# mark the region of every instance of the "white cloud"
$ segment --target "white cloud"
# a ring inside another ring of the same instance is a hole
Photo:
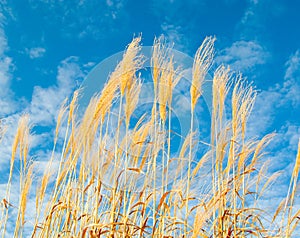
[[[56,87],[42,88],[38,86],[35,86],[30,107],[30,114],[32,119],[34,123],[36,123],[40,125],[51,125],[54,123],[55,119],[56,113],[59,109],[60,103],[63,101],[64,97],[63,93]]]
[[[8,48],[7,42],[7,38],[5,34],[4,30],[1,25],[3,20],[0,14],[0,96],[3,96],[7,91],[7,87],[9,86],[10,80],[9,70],[12,63],[12,59],[11,58],[6,56],[5,54]]]
[[[269,56],[269,54],[261,45],[254,41],[245,41],[241,40],[243,41],[238,41],[234,42],[231,46],[226,48],[220,52],[216,58],[216,62],[219,64],[223,63],[228,64],[233,70],[238,71],[245,72],[251,70],[256,66],[265,64]]]
[[[95,66],[96,64],[97,63],[91,61],[86,63],[82,66],[86,68],[91,68]]]
[[[289,123],[288,123],[283,127],[282,126],[281,130],[280,134],[282,134],[282,137],[281,138],[286,141],[287,141],[288,147],[290,149],[295,152],[296,152],[298,144],[298,142],[300,135],[300,126],[293,125]]]
[[[180,33],[182,32],[182,27],[174,25],[175,24],[169,24],[166,22],[164,22],[161,26],[162,32],[166,38],[168,42],[172,44],[174,43],[174,48],[178,50],[186,50],[188,45],[187,40],[184,35],[184,34]]]
[[[276,114],[277,110],[276,107],[277,103],[281,100],[282,96],[279,92],[273,91],[269,91],[265,91],[259,92],[255,102],[254,107],[249,119],[248,134],[249,137],[260,136],[264,134],[268,129],[272,128]]]
[[[249,24],[251,25],[255,22],[253,18],[255,18],[255,8],[257,7],[256,4],[257,6],[257,1],[249,1],[249,6],[246,10],[241,20],[241,23],[246,25]],[[250,24],[251,22],[252,24]]]
[[[79,58],[75,57],[68,57],[60,63],[58,67],[57,80],[57,85],[52,86],[47,88],[43,88],[38,86],[35,87],[33,92],[32,99],[30,107],[30,114],[33,122],[42,125],[53,125],[55,122],[56,116],[61,104],[66,97],[70,96],[72,90],[76,84],[76,81],[84,76],[77,62]]]
[[[258,93],[253,112],[250,118],[250,130],[252,135],[259,134],[263,133],[274,126],[274,123],[281,123],[278,125],[283,126],[285,122],[291,120],[285,115],[280,114],[284,110],[295,110],[295,114],[299,108],[300,104],[300,53],[298,49],[294,54],[292,54],[285,64],[286,68],[283,84],[277,84],[268,88],[268,89]]]
[[[2,22],[4,21],[4,17],[0,13],[0,118],[2,118],[16,111],[18,107],[16,100],[15,101],[13,93],[10,88],[10,87],[12,75],[12,71],[14,70],[14,66],[12,58],[7,56],[6,53],[9,48],[8,49],[8,44],[7,39],[3,26]]]
[[[300,50],[297,50],[295,53],[290,56],[289,60],[285,64],[287,68],[286,71],[285,75],[285,79],[290,79],[296,76],[297,77],[299,77],[300,73]],[[298,75],[295,75],[296,74]]]
[[[4,54],[0,55],[2,56],[0,62],[0,91],[1,95],[4,95],[8,91],[10,83],[10,69],[12,64],[12,60],[11,58],[4,55]],[[3,37],[0,37],[0,41],[3,40]]]
[[[298,50],[293,54],[291,55],[285,64],[286,68],[282,84],[277,83],[276,85],[270,87],[265,91],[261,92],[258,97],[258,106],[259,106],[268,113],[273,109],[273,113],[270,114],[274,115],[275,110],[286,108],[291,108],[295,110],[299,108],[300,104],[300,51]]]
[[[284,103],[288,103],[292,105],[293,108],[298,108],[300,105],[300,51],[298,50],[293,54],[291,55],[289,59],[286,63],[285,66],[287,67],[285,73],[283,86],[281,86],[281,92],[285,95],[284,102]]]
[[[30,112],[30,120],[33,125],[44,126],[51,126],[55,125],[57,114],[62,102],[66,97],[70,96],[75,85],[75,81],[83,77],[77,57],[68,57],[60,63],[57,69],[57,85],[54,85],[47,88],[42,88],[37,85],[34,89],[31,102],[20,112],[13,112],[9,115],[6,115],[3,121],[3,125],[7,127],[7,131],[2,140],[0,146],[0,152],[1,156],[0,165],[0,171],[5,171],[9,163],[11,152],[11,147],[13,142],[19,119],[22,113],[26,112]],[[36,150],[40,151],[39,154],[48,146],[52,138],[52,133],[48,131],[47,132],[37,133],[31,136],[30,142],[33,149],[35,149],[35,156],[37,155]],[[11,108],[15,104],[16,108],[20,106],[17,101],[8,102],[4,101],[7,108]],[[3,102],[0,97],[0,106],[4,106]],[[1,108],[1,113],[3,113],[3,108]],[[51,127],[50,131],[53,131],[53,127]],[[41,159],[39,155],[37,160]]]
[[[299,139],[300,127],[299,125],[294,125],[288,122],[281,126],[276,135],[269,147],[270,151],[272,152],[270,156],[272,162],[270,165],[270,169],[274,171],[283,170],[283,180],[279,182],[285,184],[289,181],[292,174],[293,169],[295,164],[297,149]]]
[[[43,57],[46,52],[46,49],[41,47],[34,47],[36,48],[26,49],[26,51],[27,53],[31,59],[39,58]]]

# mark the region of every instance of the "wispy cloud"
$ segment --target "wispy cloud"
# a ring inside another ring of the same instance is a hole
[[[0,93],[2,94],[0,94],[2,97],[9,85],[10,81],[9,69],[10,69],[12,63],[12,59],[4,54],[7,51],[8,47],[7,42],[7,38],[5,34],[4,30],[2,26],[3,18],[4,17],[0,15]]]
[[[300,50],[297,50],[295,53],[290,56],[289,60],[285,64],[287,68],[285,74],[285,79],[290,79],[294,77],[299,77],[300,73]]]
[[[262,65],[266,63],[270,54],[258,43],[254,41],[245,41],[241,40],[235,42],[230,46],[220,51],[216,59],[217,64],[224,63],[229,65],[233,70],[243,72],[248,72],[254,69],[258,65]]]
[[[283,126],[287,122],[291,120],[291,114],[289,114],[290,110],[294,110],[294,114],[298,114],[297,111],[299,110],[300,102],[300,69],[300,54],[298,49],[296,52],[289,57],[285,64],[286,68],[284,75],[284,79],[282,83],[270,86],[267,90],[264,90],[259,93],[256,102],[251,122],[253,127],[253,133],[258,131],[263,132],[274,126],[274,122],[276,125]],[[296,123],[300,124],[300,120]]]
[[[49,126],[55,123],[56,116],[61,104],[65,98],[69,96],[76,85],[76,80],[80,80],[84,75],[78,63],[78,57],[68,57],[59,64],[57,71],[57,84],[47,88],[43,88],[39,86],[35,87],[33,92],[32,99],[30,107],[30,114],[33,122],[40,125]]]
[[[48,27],[60,25],[59,30],[62,37],[69,38],[82,38],[89,37],[94,39],[105,38],[110,33],[122,31],[127,22],[127,13],[124,8],[126,1],[120,0],[115,0],[97,1],[99,0],[83,1],[85,0],[75,2],[71,1],[50,1],[46,0],[40,1],[35,1],[31,0],[30,4],[33,9],[38,9],[45,13],[43,17],[45,22],[46,22]],[[57,14],[62,13],[64,14]]]
[[[237,24],[237,29],[241,38],[244,39],[250,39],[261,40],[268,36],[266,33],[269,33],[268,24],[269,19],[276,18],[284,13],[285,9],[285,1],[273,1],[267,0],[263,1],[257,0],[247,0],[246,2],[247,6],[241,19]]]
[[[28,54],[31,59],[39,58],[43,57],[46,52],[46,49],[42,47],[33,47],[35,48],[26,49],[26,53]]]
[[[248,134],[251,137],[258,136],[262,136],[268,131],[270,132],[271,128],[273,128],[275,119],[276,118],[277,108],[277,103],[281,100],[282,96],[279,92],[266,90],[266,91],[259,92],[254,105],[253,111],[249,119]]]
[[[14,97],[13,93],[10,88],[12,76],[12,73],[14,69],[13,59],[11,57],[7,56],[6,52],[8,51],[8,44],[6,35],[3,26],[3,21],[5,20],[3,15],[0,15],[0,118],[2,118],[16,111],[17,109],[17,103],[14,99]]]
[[[284,78],[284,83],[282,88],[281,89],[282,93],[286,95],[285,100],[284,98],[284,103],[289,103],[294,109],[298,108],[299,110],[300,102],[300,51],[298,50],[293,54],[291,55],[289,59],[286,63],[286,70]]]
[[[36,152],[41,154],[42,153],[37,151],[43,151],[48,148],[41,146],[48,144],[52,137],[53,126],[55,125],[56,121],[57,113],[64,99],[71,96],[71,94],[76,84],[76,80],[81,80],[84,75],[83,71],[81,70],[81,66],[77,57],[69,57],[60,62],[57,71],[57,83],[47,88],[43,88],[39,86],[36,86],[33,91],[31,102],[27,102],[27,107],[24,108],[5,117],[3,121],[5,126],[8,128],[7,133],[5,134],[1,144],[0,151],[2,158],[0,162],[1,171],[7,169],[6,165],[8,164],[11,152],[11,146],[13,142],[19,119],[22,114],[26,112],[30,113],[30,120],[33,125],[42,126],[46,126],[50,128],[49,131],[43,132],[38,132],[31,136],[31,146]],[[10,108],[13,104],[9,100],[7,103]],[[20,106],[17,102],[12,102],[14,103]],[[41,158],[35,158],[38,160]],[[1,99],[0,104],[1,106]]]
[[[162,32],[166,38],[168,42],[173,43],[174,43],[174,48],[178,50],[185,51],[188,49],[188,41],[182,32],[183,31],[182,27],[177,25],[177,26],[173,24],[169,24],[166,22],[164,22],[161,26]]]

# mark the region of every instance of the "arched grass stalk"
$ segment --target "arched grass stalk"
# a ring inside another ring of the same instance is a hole
[[[192,135],[194,128],[193,129],[194,122],[194,113],[195,107],[198,101],[198,100],[202,93],[202,86],[204,82],[205,78],[212,63],[214,46],[213,45],[216,38],[208,37],[204,39],[202,44],[197,51],[194,60],[192,72],[192,80],[190,89],[191,103],[191,113],[190,132]],[[186,204],[186,219],[188,219],[189,209],[188,200],[189,202],[190,182],[191,170],[192,156],[192,152],[193,138],[194,137],[190,136],[188,165],[187,180]],[[187,228],[187,220],[185,225]],[[187,232],[185,229],[185,233]]]

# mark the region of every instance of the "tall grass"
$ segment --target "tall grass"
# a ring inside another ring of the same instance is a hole
[[[266,177],[268,164],[264,159],[264,150],[274,135],[267,135],[260,140],[250,139],[246,136],[247,130],[247,121],[255,101],[256,91],[239,75],[234,75],[226,66],[219,66],[213,73],[211,100],[212,100],[210,138],[206,151],[200,156],[197,150],[199,139],[199,132],[194,126],[194,117],[198,102],[202,94],[202,86],[213,62],[215,38],[209,37],[205,39],[195,55],[190,88],[190,131],[185,137],[177,155],[172,154],[172,117],[173,93],[181,78],[182,69],[175,64],[173,57],[163,38],[155,39],[151,61],[153,85],[152,111],[134,119],[143,83],[139,73],[146,58],[141,54],[140,37],[137,37],[128,45],[122,59],[110,76],[102,91],[92,98],[81,119],[77,119],[78,98],[81,90],[75,92],[70,103],[64,102],[58,115],[52,152],[35,191],[30,188],[35,175],[34,170],[35,163],[28,158],[30,130],[29,115],[21,117],[12,148],[10,168],[5,197],[2,199],[0,231],[3,237],[9,233],[17,237],[28,236],[24,229],[26,225],[31,228],[31,237],[214,237],[291,237],[297,228],[300,211],[295,211],[294,206],[300,162],[300,145],[289,187],[286,197],[279,205],[272,216],[259,207],[260,198],[268,193],[268,186],[278,177],[279,173]],[[19,204],[11,204],[10,197],[14,170],[19,170]],[[27,220],[27,214],[29,194],[31,199],[35,199],[35,207],[29,207],[35,215],[35,219]],[[56,150],[61,152],[57,171],[53,171]],[[117,118],[117,128],[110,128],[112,117]],[[57,145],[62,130],[64,133],[62,145]],[[8,222],[13,223],[14,231],[6,229]],[[112,105],[118,105],[118,110],[112,112]],[[113,129],[114,137],[110,136]]]

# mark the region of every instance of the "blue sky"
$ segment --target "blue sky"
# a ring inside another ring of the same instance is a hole
[[[113,54],[124,49],[125,45],[130,42],[133,36],[142,33],[144,45],[151,45],[154,37],[164,33],[170,40],[175,42],[175,48],[192,55],[200,44],[204,37],[208,35],[216,35],[217,61],[231,64],[233,69],[239,70],[261,90],[268,90],[277,86],[281,89],[288,76],[297,81],[297,67],[299,55],[299,43],[300,29],[296,26],[300,19],[298,12],[300,5],[295,1],[239,1],[235,0],[201,1],[101,1],[43,1],[1,1],[1,69],[3,76],[1,80],[1,87],[11,92],[11,98],[16,104],[16,108],[0,112],[2,117],[20,110],[17,101],[26,100],[22,103],[31,103],[35,87],[45,88],[58,84],[57,79],[60,69],[64,70],[68,67],[73,67],[82,72],[78,80],[86,75],[92,65]],[[289,115],[291,120],[296,123],[296,116]],[[295,98],[292,103],[297,104]]]
[[[273,169],[283,169],[287,172],[284,181],[288,178],[287,174],[291,172],[296,152],[300,131],[300,29],[298,25],[300,21],[300,2],[295,0],[190,0],[186,1],[166,0],[150,0],[146,1],[132,0],[84,0],[78,1],[38,0],[0,0],[0,117],[10,129],[2,142],[0,152],[0,172],[5,175],[9,164],[10,146],[16,126],[16,122],[22,113],[29,111],[32,123],[41,126],[39,132],[33,135],[32,146],[46,145],[52,133],[42,128],[54,126],[57,111],[62,101],[77,87],[92,68],[103,59],[124,49],[133,37],[142,33],[143,45],[151,45],[155,36],[163,34],[175,44],[174,48],[192,56],[206,35],[216,36],[216,63],[229,64],[233,70],[241,71],[245,77],[255,85],[259,93],[249,125],[249,135],[261,137],[265,133],[276,131],[277,135],[270,146],[270,155]],[[38,151],[38,160],[45,160],[47,156],[47,149]],[[0,181],[3,186],[7,178],[0,175]],[[283,187],[278,186],[278,192]]]

